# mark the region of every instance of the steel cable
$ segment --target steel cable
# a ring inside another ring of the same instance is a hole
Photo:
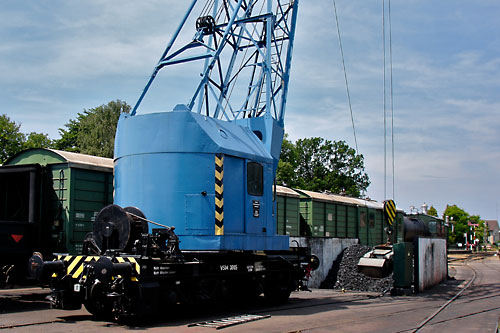
[[[347,96],[351,119],[353,131],[356,150],[356,154],[359,154],[357,139],[356,134],[354,121],[352,108],[349,88],[344,58],[344,55],[340,31],[335,0],[333,0],[334,10],[335,16],[338,35],[340,49],[343,68],[344,75],[346,86]]]

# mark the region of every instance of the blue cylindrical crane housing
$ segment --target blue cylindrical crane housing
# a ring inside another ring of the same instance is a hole
[[[115,142],[115,191],[114,202],[122,207],[133,206],[140,208],[150,220],[175,227],[183,250],[283,250],[289,247],[287,236],[276,235],[275,208],[272,187],[274,179],[273,158],[259,137],[247,127],[233,122],[223,121],[191,112],[180,106],[173,112],[154,113],[134,116],[122,115],[119,121]]]

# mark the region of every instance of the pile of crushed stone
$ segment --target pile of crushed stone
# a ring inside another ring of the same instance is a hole
[[[337,258],[334,262],[327,277],[322,283],[320,288],[329,289],[342,289],[355,291],[378,292],[385,292],[391,289],[394,283],[392,273],[387,278],[370,278],[359,272],[357,268],[357,263],[362,256],[372,249],[371,247],[357,244],[346,248]]]

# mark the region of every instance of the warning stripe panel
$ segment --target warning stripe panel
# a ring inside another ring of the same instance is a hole
[[[223,182],[224,171],[223,166],[223,161],[224,157],[223,154],[217,153],[215,156],[215,235],[224,235],[224,212],[223,205],[224,207],[223,193],[224,189]]]
[[[73,270],[74,271],[78,264],[83,258],[82,256],[78,256],[74,257],[67,269],[68,274],[72,274]]]
[[[394,200],[386,200],[384,204],[384,210],[388,224],[391,225],[392,225],[395,219],[396,215],[396,206]]]
[[[224,202],[222,197],[222,199],[216,198],[215,202],[216,206],[216,210],[219,209],[221,209],[222,210]]]
[[[79,278],[82,273],[83,273],[84,265],[82,265],[84,264],[80,265],[77,269],[72,275],[73,278]]]
[[[221,236],[224,235],[224,226],[222,225],[223,226],[216,225],[215,229],[216,231],[215,230],[215,235]]]
[[[66,274],[71,276],[75,279],[79,279],[83,272],[86,263],[99,260],[100,256],[84,256],[58,255],[57,259],[67,262]],[[113,261],[119,263],[130,262],[132,265],[136,275],[140,275],[140,266],[137,261],[135,257],[115,257]],[[137,278],[134,279],[137,281]]]
[[[140,272],[140,265],[139,265],[134,257],[127,257],[128,261],[134,264],[135,266],[135,270],[139,276]]]

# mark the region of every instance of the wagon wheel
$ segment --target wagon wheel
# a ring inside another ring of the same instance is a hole
[[[84,305],[88,312],[92,314],[95,318],[110,318],[112,314],[112,303],[106,296],[106,292],[103,284],[97,281],[91,288],[89,294],[84,301]]]
[[[292,291],[291,284],[292,282],[291,273],[287,272],[281,272],[277,277],[271,278],[264,282],[264,297],[267,302],[271,304],[282,304],[287,302]]]

